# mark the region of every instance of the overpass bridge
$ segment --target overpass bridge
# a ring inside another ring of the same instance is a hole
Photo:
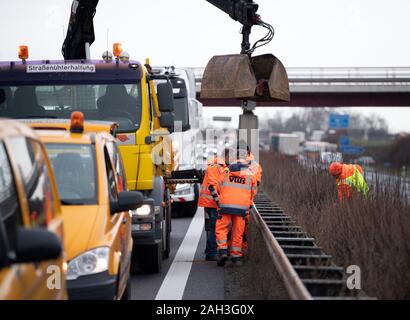
[[[259,102],[257,106],[272,107],[282,106],[287,107],[357,107],[361,106],[378,107],[410,107],[410,67],[402,67],[374,68],[287,68],[290,83],[291,101],[286,103]],[[197,97],[206,107],[219,106],[217,107],[242,106],[239,100],[228,100],[218,99],[214,100],[200,99],[202,76],[205,68],[189,68],[194,71],[196,79]]]

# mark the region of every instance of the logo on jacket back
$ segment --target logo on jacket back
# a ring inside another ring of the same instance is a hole
[[[245,184],[246,183],[246,179],[242,177],[230,176],[229,179],[231,183]]]

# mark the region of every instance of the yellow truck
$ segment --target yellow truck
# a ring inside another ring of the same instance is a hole
[[[157,93],[154,83],[154,76],[150,71],[149,63],[143,64],[123,58],[117,44],[114,48],[115,59],[106,54],[102,60],[90,60],[28,61],[28,51],[26,47],[21,47],[19,53],[20,61],[0,62],[0,93],[4,98],[0,108],[0,117],[5,117],[42,122],[61,122],[60,119],[69,121],[72,111],[81,111],[87,120],[96,121],[107,125],[115,121],[118,125],[113,132],[119,141],[120,149],[124,163],[129,190],[141,191],[144,196],[144,206],[133,215],[132,236],[134,241],[133,260],[133,269],[141,269],[145,271],[160,272],[163,259],[168,257],[170,249],[171,215],[170,187],[165,183],[165,179],[176,167],[173,157],[171,133],[174,125],[173,94],[172,85],[167,81],[157,86]]]

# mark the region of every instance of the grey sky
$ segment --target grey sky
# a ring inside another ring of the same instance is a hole
[[[408,16],[410,9],[410,0],[256,0],[260,5],[260,13],[265,21],[269,22],[275,27],[276,35],[271,44],[258,53],[272,52],[280,58],[287,67],[410,66],[410,20]],[[212,55],[217,54],[238,52],[241,40],[238,24],[204,0],[152,0],[148,1],[136,0],[100,0],[95,20],[96,40],[92,48],[92,56],[98,59],[107,46],[107,28],[109,28],[109,50],[114,42],[122,42],[126,51],[130,53],[132,58],[140,60],[150,57],[152,65],[204,66]],[[30,59],[61,59],[60,51],[69,17],[71,0],[16,0],[10,1],[0,0],[4,4],[0,13],[1,28],[0,33],[0,60],[16,60],[17,45],[26,44],[30,46]],[[386,114],[391,127],[410,131],[410,125],[404,122],[403,117],[410,120],[410,108],[401,110],[401,118],[375,108],[373,112]],[[256,39],[262,34],[256,29],[252,37]]]

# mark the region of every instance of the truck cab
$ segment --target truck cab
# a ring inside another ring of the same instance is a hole
[[[142,192],[150,210],[141,215],[140,219],[133,220],[132,234],[134,239],[134,265],[147,271],[160,272],[163,257],[168,257],[170,249],[171,213],[170,188],[165,183],[165,179],[176,166],[173,156],[171,135],[174,124],[174,114],[171,84],[167,81],[159,86],[157,95],[148,63],[143,65],[137,61],[121,59],[119,55],[113,60],[108,54],[101,60],[88,60],[30,61],[26,59],[0,63],[0,90],[6,99],[0,106],[0,116],[18,119],[69,119],[73,111],[81,111],[87,120],[117,122],[118,126],[116,133],[124,163],[129,189]],[[150,230],[145,230],[141,225],[147,226],[147,221],[154,221]],[[154,160],[153,153],[158,154]],[[151,198],[155,202],[151,206]]]
[[[202,169],[197,163],[197,158],[202,154],[197,146],[202,142],[201,131],[203,127],[202,113],[203,107],[202,103],[196,99],[196,89],[194,72],[188,68],[176,68],[172,67],[153,67],[154,74],[166,76],[172,84],[173,90],[174,109],[176,125],[180,125],[172,135],[173,147],[174,147],[178,165],[178,170],[182,170]],[[185,216],[192,216],[196,213],[199,194],[199,183],[182,183],[176,185],[174,193],[171,195],[172,201],[172,211],[174,215]]]

